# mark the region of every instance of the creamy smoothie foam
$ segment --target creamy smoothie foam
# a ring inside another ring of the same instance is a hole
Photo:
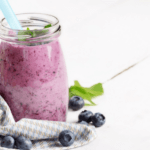
[[[8,104],[16,121],[17,121],[23,118],[27,118],[47,120],[60,121],[66,121],[66,115],[68,107],[68,89],[66,68],[63,55],[58,39],[55,39],[47,44],[32,46],[21,45],[7,42],[2,40],[0,44],[0,94],[5,100]]]

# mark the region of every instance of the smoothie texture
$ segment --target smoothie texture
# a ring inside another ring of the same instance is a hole
[[[18,121],[23,118],[27,118],[43,120],[62,121],[66,121],[66,115],[68,107],[68,88],[67,75],[65,63],[62,51],[58,40],[54,40],[47,44],[32,46],[20,45],[3,41],[1,41],[0,46],[0,94],[5,100],[8,104],[16,121]]]

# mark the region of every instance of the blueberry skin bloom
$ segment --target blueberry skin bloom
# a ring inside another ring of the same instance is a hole
[[[84,101],[81,97],[77,96],[75,96],[71,97],[71,99],[69,101],[69,108],[71,108],[71,109],[76,111],[77,110],[81,109],[84,105]]]
[[[18,149],[25,150],[30,150],[32,148],[32,144],[31,140],[28,139],[23,136],[19,136],[16,140],[16,145]]]
[[[84,121],[80,121],[82,122],[79,122],[79,124],[87,125],[88,127],[88,123]]]
[[[91,122],[91,116],[93,116],[93,113],[91,111],[86,110],[82,111],[79,115],[79,122],[84,121],[88,123]]]
[[[97,127],[98,127],[102,126],[105,122],[105,116],[103,114],[99,113],[95,113],[91,118],[94,126]]]
[[[14,146],[15,141],[13,137],[9,136],[5,136],[2,141],[1,143],[1,147],[9,148],[13,148]]]
[[[75,139],[75,137],[74,133],[69,130],[66,130],[62,131],[59,135],[59,139],[60,143],[64,146],[69,146],[73,144]]]

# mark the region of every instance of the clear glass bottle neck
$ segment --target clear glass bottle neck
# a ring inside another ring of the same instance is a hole
[[[2,19],[0,23],[0,39],[4,40],[5,41],[21,44],[36,43],[45,43],[50,42],[57,39],[60,36],[61,32],[61,27],[57,18],[51,15],[38,13],[26,13],[22,14],[18,14],[16,15],[20,23],[23,28],[23,30],[18,30],[10,29],[8,24],[5,18]],[[44,28],[44,27],[49,24],[51,24],[51,27],[48,28]],[[31,30],[27,30],[28,27]]]

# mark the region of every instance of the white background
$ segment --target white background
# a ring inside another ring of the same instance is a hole
[[[99,97],[94,100],[99,106],[83,108],[84,109],[92,110],[94,112],[102,112],[106,117],[106,124],[102,127],[97,129],[98,137],[95,141],[86,146],[81,147],[76,149],[89,150],[93,149],[96,150],[149,150],[150,146],[150,79],[149,81],[150,73],[149,68],[150,60],[149,56],[150,52],[150,0],[24,0],[9,0],[10,3],[15,13],[34,12],[38,12],[52,14],[59,18],[62,29],[62,35],[60,36],[60,40],[66,63],[68,74],[69,85],[72,85],[74,80],[78,80],[83,86],[90,86],[93,84],[100,82],[104,83],[104,95]],[[75,122],[81,110],[80,111],[74,112],[69,111],[68,116],[68,122]],[[139,64],[134,67],[113,79],[114,80],[109,80],[115,75],[133,65],[137,63]],[[0,18],[4,17],[0,11]],[[141,62],[139,62],[145,58],[148,58]]]

